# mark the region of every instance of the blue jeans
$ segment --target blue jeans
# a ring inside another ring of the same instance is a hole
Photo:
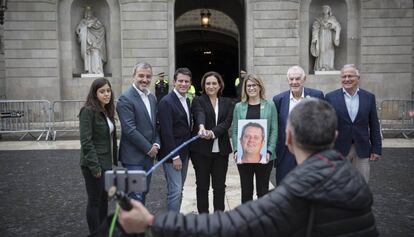
[[[141,165],[135,165],[122,163],[122,166],[127,169],[130,170],[143,170],[147,172],[148,170],[152,168],[154,160],[149,158],[147,159],[145,159],[144,163]],[[133,199],[140,201],[143,204],[145,204],[145,198],[148,193],[150,189],[150,187],[151,175],[148,175],[146,179],[147,185],[147,191],[145,192],[131,192],[127,195]]]
[[[163,163],[164,171],[167,183],[167,210],[172,211],[179,213],[180,211],[182,199],[182,193],[187,173],[188,165],[188,158],[184,158],[186,159],[182,159],[182,169],[178,170],[174,169],[172,163]]]

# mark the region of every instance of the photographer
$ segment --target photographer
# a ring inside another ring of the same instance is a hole
[[[327,102],[312,98],[301,101],[290,113],[286,130],[286,143],[290,151],[295,155],[298,165],[294,170],[290,172],[278,187],[273,191],[257,200],[248,202],[228,212],[216,212],[212,214],[192,215],[186,215],[170,212],[154,216],[149,213],[139,202],[132,201],[133,208],[130,212],[121,210],[119,222],[127,232],[139,233],[145,231],[149,232],[156,236],[301,236],[378,236],[374,217],[371,210],[373,198],[369,188],[363,177],[337,152],[331,149],[336,136],[337,119],[334,110]]]

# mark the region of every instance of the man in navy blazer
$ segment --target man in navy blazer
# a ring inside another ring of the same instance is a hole
[[[276,106],[278,113],[278,136],[276,148],[276,156],[277,158],[275,163],[276,171],[276,184],[279,185],[283,179],[289,172],[295,168],[297,164],[294,156],[288,149],[285,143],[285,133],[288,115],[291,110],[303,99],[311,97],[315,97],[320,99],[324,98],[323,92],[319,90],[303,87],[306,80],[306,75],[303,69],[299,66],[293,66],[288,69],[287,76],[287,80],[290,90],[285,91],[273,97],[273,100]]]
[[[129,170],[142,170],[147,171],[154,165],[154,159],[158,153],[160,141],[159,135],[156,128],[157,114],[156,99],[154,95],[150,93],[149,88],[153,73],[150,64],[143,62],[135,65],[133,73],[133,85],[123,93],[119,98],[117,104],[117,111],[120,121],[122,129],[119,152],[119,158],[123,166]],[[145,203],[145,196],[149,189],[151,176],[147,176],[147,192],[143,193],[130,193],[130,197]]]
[[[355,65],[351,64],[346,64],[341,70],[341,80],[342,88],[331,92],[326,95],[325,99],[335,108],[338,119],[338,137],[335,143],[335,148],[350,160],[353,166],[361,172],[367,182],[369,181],[370,169],[369,160],[378,160],[381,154],[382,146],[379,123],[377,113],[375,95],[365,90],[359,88],[359,83],[360,77],[359,72]]]
[[[160,157],[164,157],[170,153],[173,150],[191,137],[191,124],[190,103],[186,93],[191,85],[191,79],[192,75],[190,70],[186,68],[178,68],[174,75],[174,89],[168,94],[162,98],[158,105],[158,114],[160,129],[161,144]],[[179,212],[180,210],[182,199],[182,193],[187,172],[189,157],[189,148],[187,146],[174,155],[172,159],[167,160],[163,165],[164,170],[167,183],[167,209],[171,211]]]

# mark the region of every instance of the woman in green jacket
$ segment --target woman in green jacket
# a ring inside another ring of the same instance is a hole
[[[234,156],[237,160],[237,150],[239,139],[243,148],[243,135],[239,138],[238,127],[238,120],[263,119],[267,120],[267,137],[266,141],[267,153],[262,155],[266,158],[254,163],[249,163],[243,162],[244,158],[240,159],[237,165],[240,176],[241,188],[241,198],[243,203],[253,199],[253,179],[256,175],[256,192],[258,198],[266,194],[270,190],[268,190],[270,175],[275,157],[275,149],[277,137],[277,112],[274,103],[265,99],[265,87],[260,77],[252,74],[248,74],[243,81],[241,98],[241,102],[237,103],[233,112],[232,133],[232,139],[233,149],[236,150]],[[261,128],[263,134],[264,129],[258,124],[253,122],[246,125],[245,128],[252,125],[257,129]],[[249,146],[248,141],[245,147]],[[240,152],[247,153],[246,151],[238,151]],[[248,129],[243,129],[243,133]]]
[[[81,109],[79,115],[80,137],[81,146],[80,165],[85,182],[88,199],[86,213],[89,230],[91,234],[96,231],[99,225],[106,219],[108,208],[108,199],[104,187],[104,174],[106,170],[112,169],[112,164],[117,165],[117,155],[116,128],[114,118],[115,111],[113,95],[110,82],[105,78],[98,78],[91,85],[85,104]]]

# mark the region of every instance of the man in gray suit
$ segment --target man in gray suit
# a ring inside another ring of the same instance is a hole
[[[154,159],[157,155],[160,147],[160,139],[156,128],[157,114],[156,99],[154,95],[150,93],[149,88],[153,76],[151,64],[144,62],[135,65],[133,72],[133,85],[119,97],[117,105],[117,112],[120,120],[122,131],[119,152],[119,159],[124,167],[130,170],[142,170],[147,171],[154,165]],[[143,193],[138,193],[134,192],[129,194],[132,198],[145,203],[145,195],[148,193],[151,176],[147,176],[147,192]]]

